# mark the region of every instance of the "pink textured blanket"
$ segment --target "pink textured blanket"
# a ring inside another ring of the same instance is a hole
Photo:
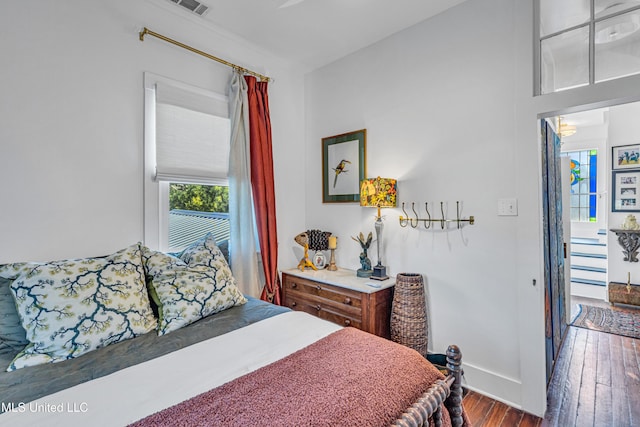
[[[132,426],[333,426],[385,426],[397,419],[435,380],[443,378],[442,374],[414,350],[353,328],[344,328],[289,356],[228,383],[138,421]],[[444,410],[444,424],[450,426],[450,419]]]

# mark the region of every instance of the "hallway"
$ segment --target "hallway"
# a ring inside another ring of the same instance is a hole
[[[640,426],[640,339],[626,337],[570,326],[567,332],[548,390],[548,407],[542,425],[563,427],[574,426],[614,427]],[[591,300],[577,298],[573,302],[597,304]],[[610,306],[605,302],[600,302],[596,305]]]

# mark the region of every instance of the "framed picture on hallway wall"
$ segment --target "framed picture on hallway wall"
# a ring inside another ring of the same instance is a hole
[[[612,169],[616,170],[625,169],[640,168],[640,143],[635,145],[629,145],[612,147]]]
[[[612,212],[640,212],[640,171],[612,171]]]
[[[360,181],[366,177],[366,128],[353,132],[322,138],[322,171],[323,203],[350,202],[360,202]]]

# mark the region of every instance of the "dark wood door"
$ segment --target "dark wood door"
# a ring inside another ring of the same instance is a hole
[[[546,120],[542,120],[542,169],[544,249],[545,273],[545,326],[547,382],[549,381],[567,326],[565,308],[565,301],[568,296],[565,291],[564,245],[562,215],[562,195],[560,157],[560,139]]]

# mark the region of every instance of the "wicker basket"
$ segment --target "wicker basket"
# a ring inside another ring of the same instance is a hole
[[[424,356],[427,356],[428,335],[427,334],[427,319],[424,284],[422,275],[413,273],[399,273],[396,278],[390,323],[390,328],[391,340],[414,349]]]

